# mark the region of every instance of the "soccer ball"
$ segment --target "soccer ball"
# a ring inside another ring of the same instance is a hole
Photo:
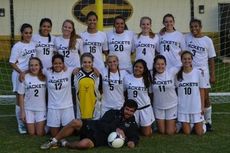
[[[113,148],[120,148],[124,145],[125,139],[120,135],[116,132],[111,132],[108,137],[108,145]]]

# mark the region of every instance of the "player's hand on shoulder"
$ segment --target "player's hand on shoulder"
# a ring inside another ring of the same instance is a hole
[[[23,82],[25,79],[25,74],[29,72],[27,71],[23,71],[25,72],[21,72],[19,75],[19,78],[18,78],[20,82]]]
[[[79,74],[80,68],[74,68],[73,71],[73,75],[76,75],[78,72]]]
[[[97,68],[93,67],[94,73],[98,78],[100,75],[100,73]]]

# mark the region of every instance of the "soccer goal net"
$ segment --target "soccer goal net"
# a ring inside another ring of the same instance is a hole
[[[14,102],[14,94],[12,91],[11,75],[12,69],[9,65],[9,59],[11,48],[16,42],[20,40],[20,26],[24,23],[30,23],[33,27],[33,33],[37,33],[39,28],[39,23],[41,19],[47,17],[51,19],[53,23],[52,30],[52,34],[57,35],[61,35],[61,28],[62,24],[65,19],[70,19],[74,21],[77,33],[79,33],[86,30],[86,14],[90,11],[100,12],[100,8],[102,13],[97,14],[102,20],[104,27],[103,31],[107,31],[113,29],[113,20],[115,16],[120,15],[125,16],[127,27],[137,33],[140,33],[139,23],[141,16],[148,16],[152,18],[152,29],[156,34],[162,27],[162,18],[167,13],[173,14],[175,18],[175,26],[178,31],[185,33],[189,32],[189,22],[191,18],[191,13],[197,18],[202,20],[204,34],[209,36],[213,40],[217,55],[215,59],[215,65],[216,83],[212,85],[210,92],[211,100],[215,102],[230,102],[230,3],[220,3],[220,0],[213,0],[212,6],[208,1],[210,0],[197,1],[165,0],[146,0],[142,1],[138,0],[70,0],[66,1],[62,0],[54,0],[50,1],[44,0],[35,1],[27,0],[1,0],[0,13],[0,67],[0,102]]]

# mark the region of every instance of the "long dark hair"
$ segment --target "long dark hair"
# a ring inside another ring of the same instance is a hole
[[[46,22],[48,22],[51,26],[52,28],[52,23],[51,19],[47,18],[42,18],[39,25],[39,33],[41,36],[41,29],[42,25]],[[48,35],[48,42],[51,42],[51,37],[49,32]]]
[[[183,64],[177,74],[177,79],[178,81],[182,81],[183,79],[183,67],[184,69]],[[189,54],[193,60],[193,56],[191,52],[189,51],[183,51],[181,55],[181,61],[182,59],[185,54]]]
[[[64,64],[64,56],[60,54],[55,54],[54,56],[53,54],[52,61],[52,67],[51,68],[54,72],[53,64],[56,58],[57,59],[61,59],[61,60]]]
[[[151,76],[146,63],[143,59],[139,59],[135,61],[133,65],[133,71],[134,73],[134,68],[137,63],[141,63],[142,64],[144,68],[143,77],[144,83],[146,88],[148,88],[152,82]]]
[[[175,23],[175,19],[173,15],[169,13],[165,14],[167,15],[164,15],[162,23],[164,24],[165,20],[167,17],[171,17]],[[162,30],[161,28],[161,32],[164,32],[162,33],[166,32],[166,28],[165,26]],[[173,27],[173,30],[176,31],[175,27]]]
[[[37,60],[39,64],[40,67],[39,72],[37,76],[40,81],[45,81],[46,79],[45,75],[42,73],[43,65],[41,61],[38,57],[31,57],[29,60],[29,68],[30,66],[30,62],[33,60]],[[30,68],[29,69],[29,73],[31,73]]]
[[[119,19],[123,20],[125,25],[124,30],[128,30],[128,26],[126,25],[126,21],[124,17],[120,15],[118,16],[116,16],[113,21],[113,26],[115,27],[116,20]]]
[[[20,29],[21,34],[23,33],[26,28],[31,28],[29,29],[33,30],[32,26],[29,24],[28,23],[24,23],[24,25],[23,23]],[[23,40],[23,37],[21,36],[21,40]]]
[[[157,55],[156,57],[155,55],[153,66],[152,78],[153,76],[152,80],[153,78],[153,85],[155,82],[156,78],[155,77],[157,73],[157,71],[155,67],[155,65],[158,59],[162,59],[165,63],[166,66],[167,62],[166,64],[166,58],[162,55]]]
[[[93,11],[91,11],[87,14],[86,19],[88,20],[90,16],[95,16],[97,20],[98,18],[97,14]]]
[[[199,26],[202,27],[202,21],[198,19],[191,19],[189,24],[191,28],[191,24],[194,23],[198,23]]]
[[[86,57],[92,58],[91,59],[93,64],[94,60],[94,56],[90,53],[86,52],[87,53],[83,53],[80,58],[80,63],[83,64],[82,61],[83,63],[83,58]]]

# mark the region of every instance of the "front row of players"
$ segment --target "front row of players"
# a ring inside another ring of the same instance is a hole
[[[64,63],[64,57],[58,54],[53,56],[51,69],[42,69],[42,64],[39,58],[35,57],[31,58],[29,62],[29,69],[25,76],[24,81],[20,83],[18,88],[20,111],[22,120],[26,123],[29,134],[45,135],[44,129],[46,121],[46,113],[47,111],[47,126],[49,126],[52,137],[57,136],[60,132],[61,127],[68,127],[76,121],[71,122],[75,118],[74,113],[74,109],[71,92],[71,81],[72,73],[75,77],[74,81],[77,92],[77,119],[87,120],[90,119],[98,119],[102,117],[104,113],[113,108],[117,110],[121,109],[126,97],[137,102],[138,107],[135,113],[135,121],[140,128],[143,135],[148,136],[152,136],[152,124],[156,118],[159,132],[163,134],[174,134],[176,131],[176,119],[182,123],[182,129],[185,134],[190,134],[193,127],[196,134],[201,135],[206,131],[203,127],[204,97],[204,82],[203,71],[192,67],[192,52],[184,51],[181,55],[182,66],[180,70],[174,68],[166,69],[166,58],[162,55],[157,55],[154,60],[153,71],[152,77],[148,70],[145,60],[137,60],[133,66],[133,74],[129,74],[124,70],[119,70],[118,65],[119,62],[117,56],[111,54],[107,58],[107,67],[101,74],[93,68],[93,56],[89,53],[84,53],[81,57],[81,63],[82,67],[79,69],[74,69],[70,67],[66,67]],[[85,148],[97,146],[96,140],[92,138],[90,142],[91,145]],[[46,107],[46,89],[48,89],[48,107]],[[81,147],[77,144],[72,146],[75,147]],[[79,130],[81,126],[73,128]],[[100,102],[100,96],[102,92],[102,97]],[[99,84],[102,80],[102,86]],[[177,87],[177,95],[175,88]],[[80,120],[76,120],[81,124]],[[126,96],[123,95],[126,91]],[[151,103],[151,98],[154,101]]]

